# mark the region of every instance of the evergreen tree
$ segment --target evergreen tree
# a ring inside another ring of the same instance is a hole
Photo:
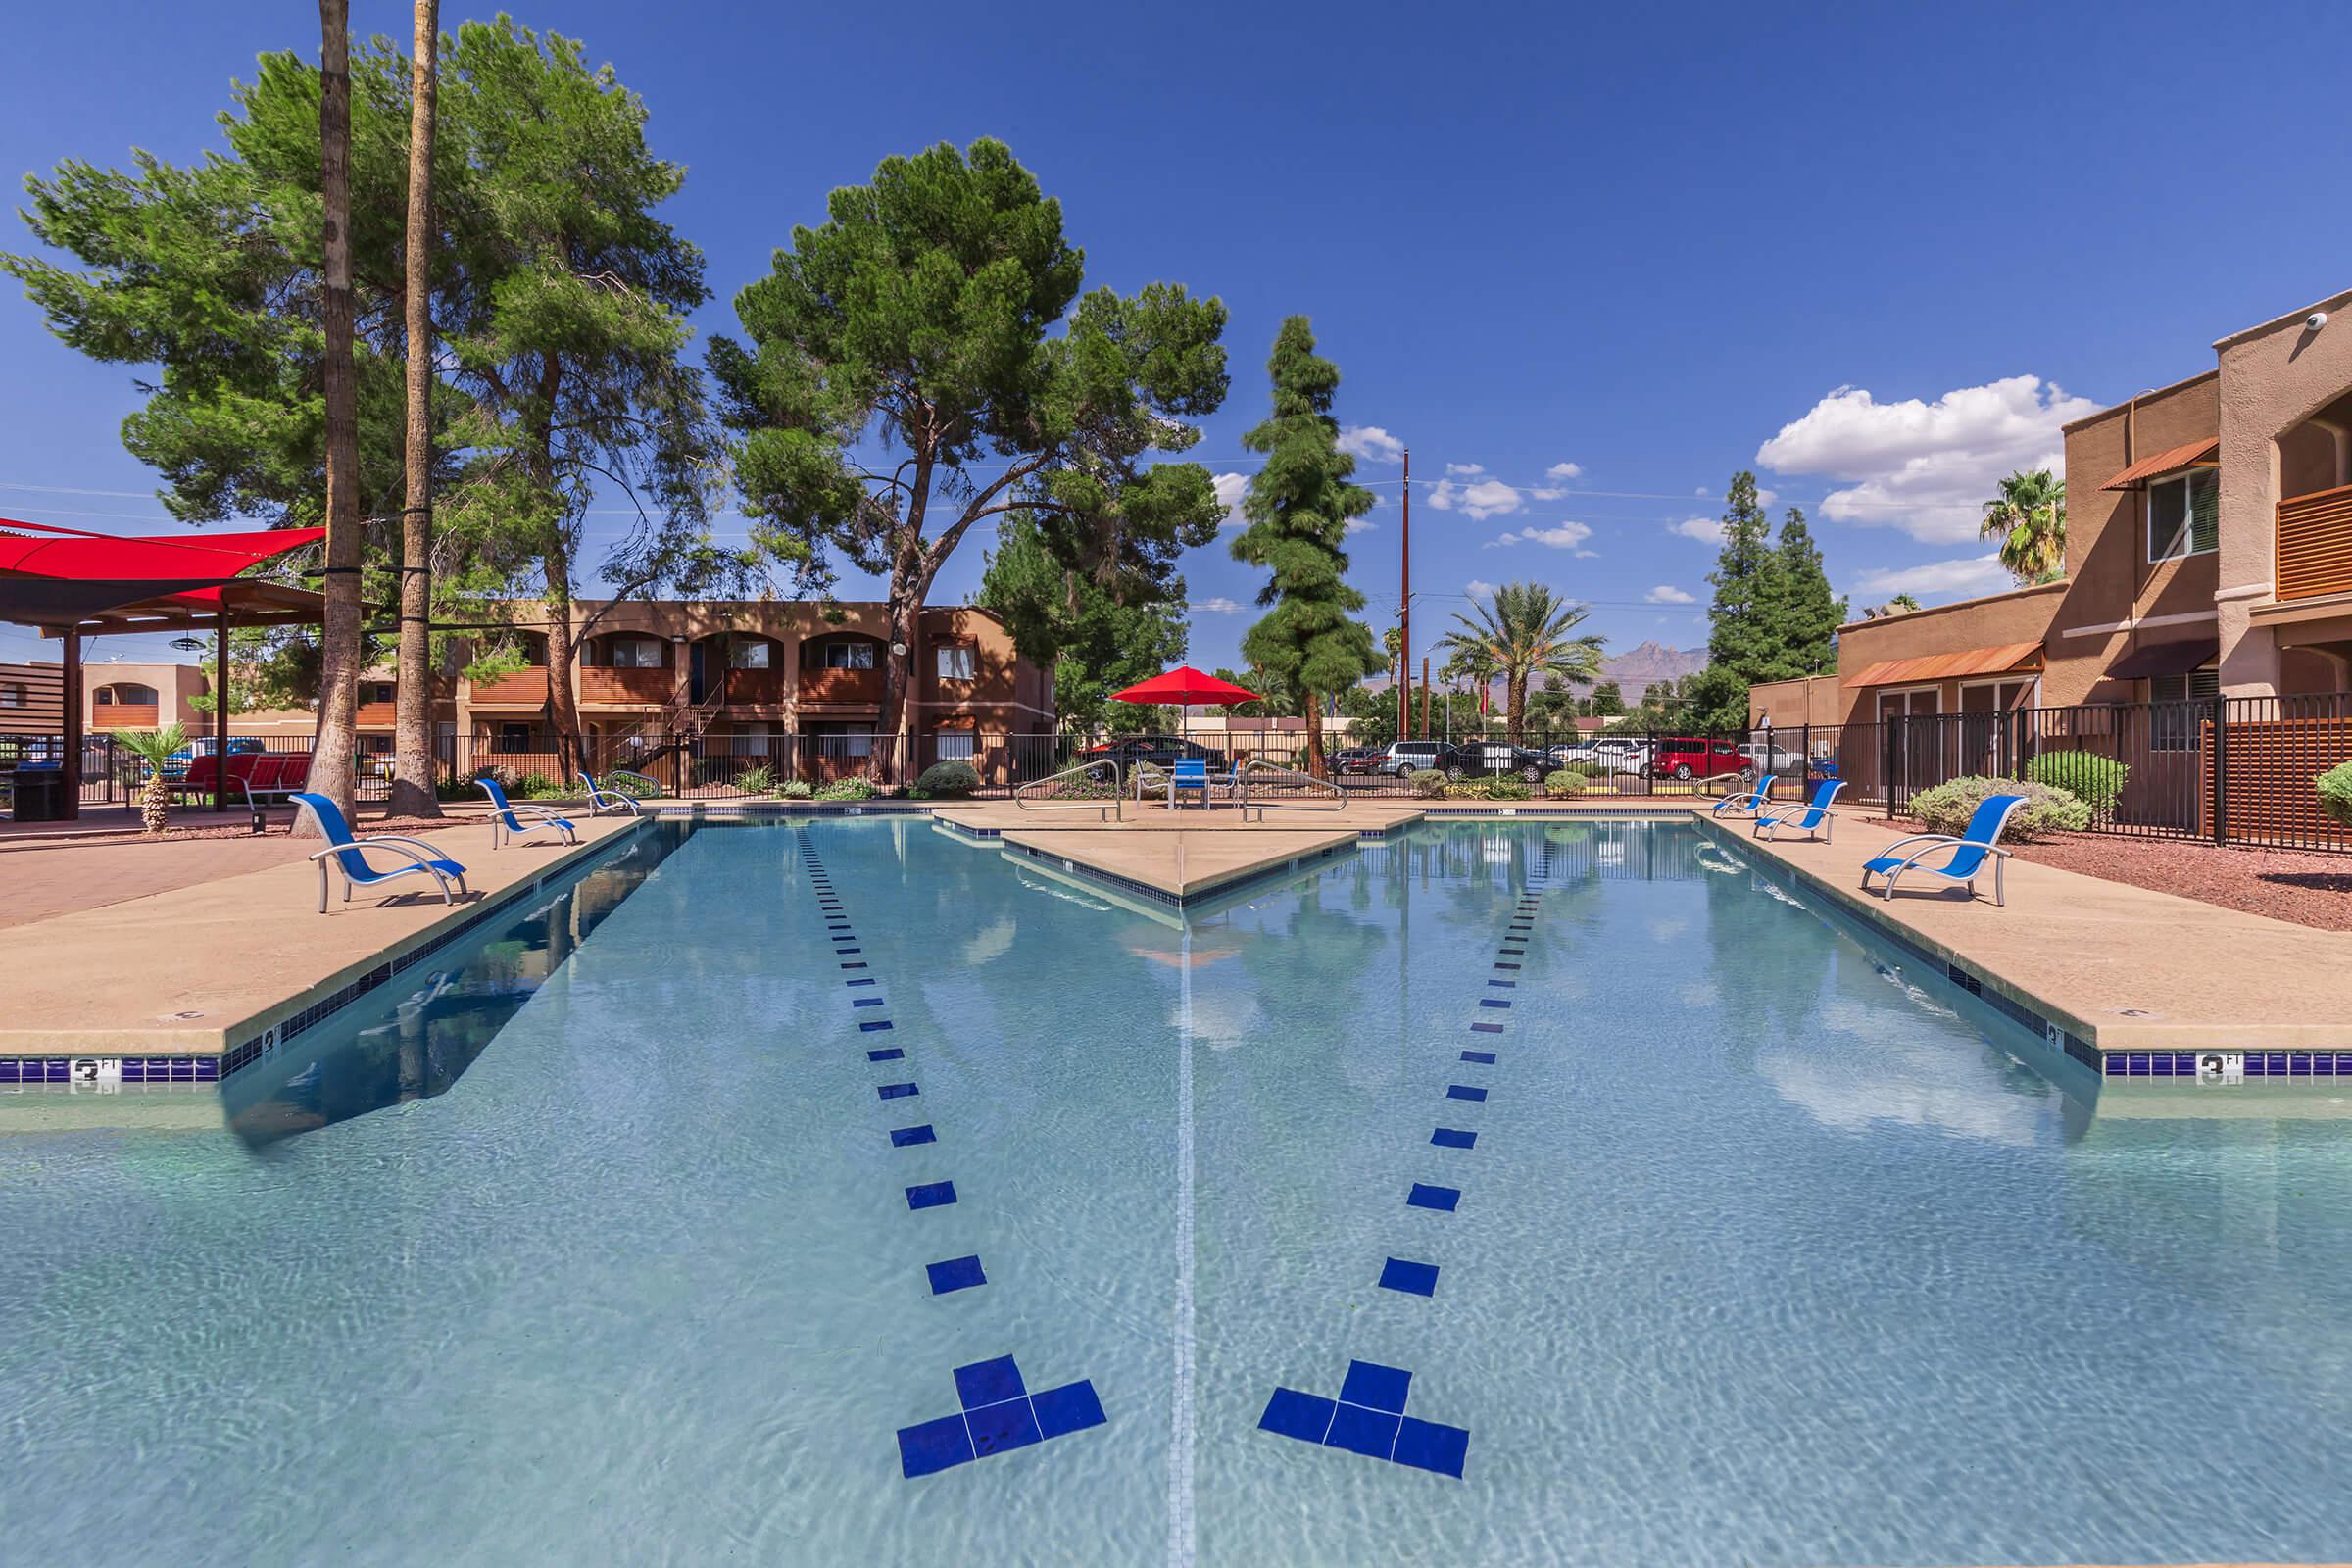
[[[1013,512],[1003,519],[975,603],[1003,616],[1019,654],[1054,671],[1055,706],[1062,723],[1090,730],[1133,711],[1131,705],[1110,702],[1110,695],[1184,661],[1189,633],[1183,612],[1184,580],[1171,576],[1162,583],[1163,596],[1123,605],[1091,575],[1056,560],[1033,514]]]
[[[1603,680],[1594,686],[1589,699],[1589,710],[1592,716],[1613,716],[1623,714],[1626,710],[1620,683],[1614,680]]]
[[[1723,517],[1724,539],[1715,570],[1707,578],[1715,590],[1710,608],[1709,663],[1749,679],[1777,662],[1776,629],[1771,623],[1780,563],[1771,546],[1769,519],[1758,501],[1754,474],[1742,469],[1732,477]]]
[[[1789,507],[1780,529],[1775,569],[1767,583],[1768,625],[1778,653],[1767,673],[1751,673],[1750,681],[1805,677],[1835,668],[1837,629],[1846,617],[1847,601],[1832,592],[1819,547],[1811,535],[1802,509]]]
[[[1243,510],[1249,524],[1231,544],[1236,559],[1270,569],[1270,578],[1257,600],[1272,611],[1245,633],[1242,651],[1250,662],[1298,691],[1307,724],[1307,768],[1319,776],[1324,770],[1319,694],[1342,691],[1384,666],[1369,627],[1351,616],[1366,604],[1365,595],[1347,583],[1346,523],[1371,510],[1374,497],[1350,481],[1356,460],[1339,448],[1339,426],[1331,412],[1340,377],[1336,365],[1317,356],[1308,318],[1297,315],[1284,320],[1268,363],[1273,390],[1272,415],[1243,437],[1247,449],[1269,455],[1250,483]]]

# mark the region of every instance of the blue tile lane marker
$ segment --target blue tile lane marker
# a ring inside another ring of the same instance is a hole
[[[1495,1008],[1502,1009],[1509,1008],[1512,1004],[1510,999],[1480,999],[1479,1005],[1485,1008]]]
[[[885,1100],[912,1097],[920,1094],[917,1086],[912,1083],[904,1083],[880,1086],[877,1091],[879,1097]]]
[[[1456,1211],[1460,1197],[1459,1189],[1417,1183],[1412,1184],[1406,1200],[1408,1205],[1446,1212]]]
[[[1520,970],[1523,965],[1513,962],[1502,962],[1498,961],[1493,966],[1499,970]]]
[[[953,1181],[939,1181],[909,1186],[905,1191],[907,1206],[912,1210],[955,1204],[957,1200]]]
[[[902,1049],[893,1048],[884,1050],[867,1051],[866,1055],[869,1062],[879,1062],[902,1059],[906,1054]]]
[[[877,997],[852,999],[853,1007],[880,1006],[885,1004],[884,999]]]
[[[956,1378],[961,1412],[898,1430],[904,1476],[912,1479],[980,1457],[1048,1441],[1104,1424],[1107,1418],[1090,1379],[1029,1394],[1011,1356],[956,1369]]]
[[[1494,1064],[1496,1060],[1496,1055],[1494,1052],[1474,1051],[1463,1051],[1460,1054],[1460,1061],[1482,1064]]]
[[[1517,981],[1494,979],[1491,978],[1485,983],[1492,988],[1515,989]]]
[[[858,1027],[861,1032],[875,1032],[892,1030],[894,1026],[892,1022],[887,1020],[869,1020],[859,1022]]]
[[[1429,1422],[1403,1414],[1409,1373],[1359,1361],[1352,1362],[1339,1401],[1286,1388],[1276,1388],[1259,1422],[1261,1430],[1322,1446],[1335,1447],[1460,1479],[1470,1437],[1466,1429]],[[1349,1392],[1380,1402],[1364,1404],[1347,1396]]]
[[[1448,1148],[1468,1149],[1475,1146],[1476,1132],[1440,1127],[1434,1130],[1431,1142],[1434,1146]]]
[[[1478,1022],[1470,1025],[1470,1029],[1474,1032],[1489,1033],[1503,1033],[1503,1027],[1500,1023],[1491,1022]]]
[[[936,1135],[933,1127],[927,1123],[919,1126],[895,1129],[888,1134],[893,1147],[906,1147],[935,1143]]]
[[[977,1254],[927,1264],[926,1270],[933,1295],[945,1295],[956,1291],[982,1286],[989,1283]]]
[[[1378,1284],[1383,1288],[1426,1298],[1434,1297],[1439,1271],[1438,1265],[1388,1257],[1385,1262]]]
[[[1483,1102],[1487,1099],[1488,1091],[1483,1087],[1456,1084],[1448,1086],[1446,1093],[1447,1099],[1470,1102]]]
[[[853,988],[873,986],[879,983],[874,979],[869,977],[853,979],[846,981],[845,986]]]

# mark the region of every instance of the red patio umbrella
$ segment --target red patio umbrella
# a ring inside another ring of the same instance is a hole
[[[1227,705],[1258,700],[1258,695],[1188,665],[1167,671],[1113,694],[1113,700],[1137,704],[1174,704],[1185,710],[1196,703]],[[1188,710],[1180,716],[1180,735],[1189,719]]]

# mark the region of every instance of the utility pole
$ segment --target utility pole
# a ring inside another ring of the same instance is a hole
[[[1430,660],[1426,655],[1422,661],[1421,681],[1421,717],[1420,738],[1427,739],[1431,728],[1430,706],[1431,695],[1430,684]]]
[[[1410,735],[1410,597],[1409,571],[1410,554],[1409,523],[1409,447],[1403,453],[1402,514],[1400,536],[1400,647],[1398,665],[1404,677],[1398,688],[1398,736],[1402,738]]]

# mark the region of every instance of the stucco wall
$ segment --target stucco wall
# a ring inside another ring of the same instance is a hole
[[[2044,642],[2068,588],[2064,583],[2032,587],[1936,608],[1846,624],[1838,632],[1840,682],[1847,680],[1876,662],[2014,643]],[[1874,723],[1877,713],[1874,689],[1840,686],[1841,723]],[[1942,682],[1944,710],[1958,709],[1958,680]],[[2043,702],[2077,700],[2071,697],[2051,698],[2046,674]]]
[[[2278,689],[2280,673],[2278,649],[2271,632],[2250,623],[2250,609],[2273,598],[2276,575],[2276,508],[2286,493],[2278,438],[2352,388],[2352,290],[2217,343],[2221,373],[2220,425],[2222,466],[2220,577],[2216,592],[2222,648],[2221,686],[2231,695],[2262,695]],[[2316,333],[2303,324],[2312,309],[2328,313],[2331,320]]]
[[[1807,725],[1828,725],[1842,722],[1846,705],[1836,674],[1757,684],[1750,687],[1748,702],[1751,728],[1768,722],[1777,729]]]

